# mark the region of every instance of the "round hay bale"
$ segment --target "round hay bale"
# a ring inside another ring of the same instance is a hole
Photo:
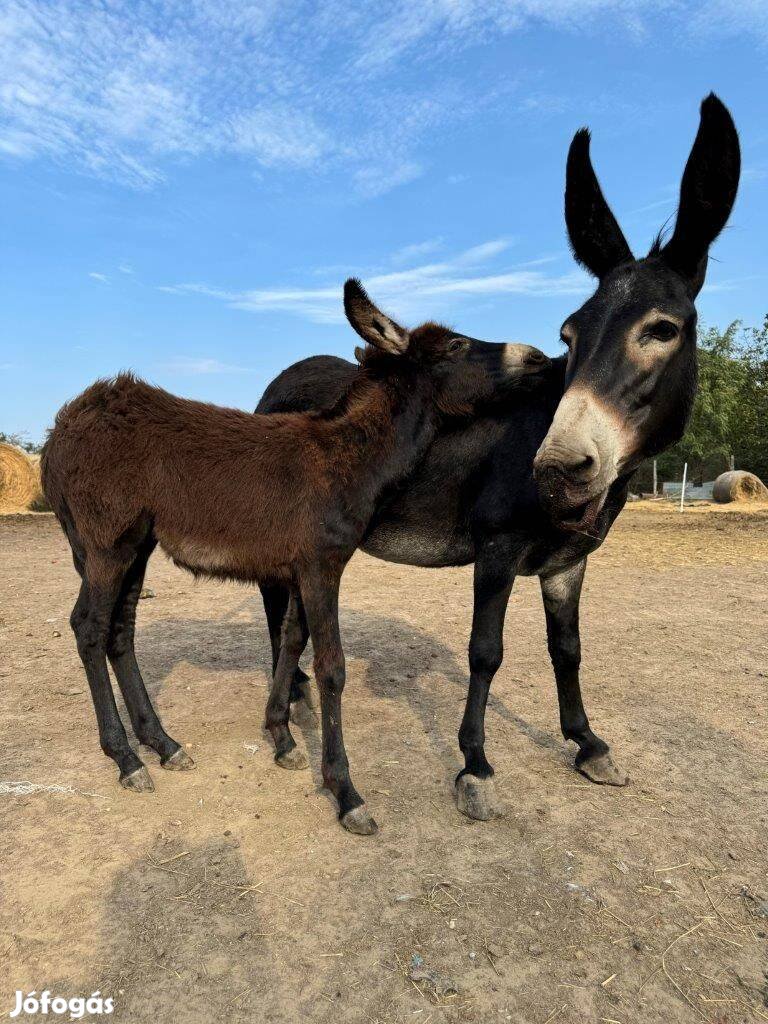
[[[725,472],[716,478],[713,488],[713,500],[719,503],[742,502],[750,502],[755,501],[768,502],[768,489],[756,475],[745,471],[734,471]]]
[[[37,482],[37,494],[28,508],[33,511],[51,511],[50,507],[44,494],[42,489],[41,472],[41,453],[28,453],[28,457],[33,467]]]
[[[0,443],[0,514],[24,511],[39,506],[43,499],[40,480],[39,457],[36,462],[23,450],[12,445]]]

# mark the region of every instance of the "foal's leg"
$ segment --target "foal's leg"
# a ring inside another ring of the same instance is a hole
[[[286,586],[279,584],[266,585],[261,583],[260,589],[265,610],[272,651],[272,667],[273,677],[276,672],[279,658],[283,624],[288,607],[290,595],[290,591]],[[290,703],[304,701],[308,708],[312,708],[312,702],[308,675],[296,664],[290,686]]]
[[[593,782],[617,786],[626,785],[627,777],[614,763],[607,744],[592,731],[582,702],[579,679],[581,654],[579,630],[579,604],[586,563],[585,559],[575,566],[559,574],[540,579],[546,617],[548,646],[557,684],[561,727],[564,737],[574,741],[580,748],[575,760],[576,769]]]
[[[456,779],[458,809],[469,817],[480,820],[488,820],[501,812],[492,778],[493,770],[485,755],[484,717],[491,683],[503,659],[503,630],[506,611],[514,579],[512,554],[508,540],[503,538],[489,538],[478,551],[474,571],[474,603],[472,629],[469,648],[470,680],[465,711],[459,733],[459,744],[465,759],[465,766]]]
[[[340,823],[349,831],[363,835],[371,835],[377,831],[377,826],[352,782],[342,735],[341,702],[345,681],[345,662],[339,634],[338,607],[339,573],[332,577],[315,575],[301,580],[301,593],[314,650],[314,671],[320,693],[322,730],[322,772],[325,785],[338,800]]]
[[[302,603],[298,593],[292,592],[284,618],[282,629],[282,640],[266,711],[266,726],[272,735],[276,747],[275,761],[283,767],[294,769],[305,769],[308,764],[306,757],[297,747],[289,729],[289,719],[291,687],[298,661],[306,646],[309,633]]]
[[[157,542],[149,537],[139,550],[134,561],[125,576],[113,612],[107,648],[107,653],[130,716],[134,732],[140,743],[155,750],[161,758],[161,765],[168,769],[188,769],[194,767],[194,762],[181,746],[166,733],[156,713],[146,689],[136,658],[134,646],[136,607],[143,584],[147,562]]]
[[[121,786],[138,792],[148,792],[154,789],[149,772],[131,748],[117,710],[107,665],[106,652],[113,608],[118,596],[126,567],[107,556],[88,556],[84,568],[84,577],[79,596],[70,619],[91,692],[97,719],[101,747],[105,754],[113,759],[119,768]]]

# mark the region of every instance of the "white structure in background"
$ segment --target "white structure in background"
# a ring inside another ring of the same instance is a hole
[[[686,482],[685,495],[685,500],[713,500],[713,495],[714,481],[704,482],[701,486],[694,486]],[[682,493],[682,481],[672,481],[663,483],[662,488],[662,493],[664,497],[671,499],[679,499]]]

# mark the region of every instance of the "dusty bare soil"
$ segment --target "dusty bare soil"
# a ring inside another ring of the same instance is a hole
[[[495,682],[487,720],[489,750],[506,816],[483,824],[460,817],[452,801],[452,779],[460,766],[456,738],[466,686],[466,650],[471,614],[471,570],[426,571],[387,565],[357,555],[345,576],[342,623],[348,657],[345,730],[354,777],[382,826],[374,839],[344,833],[319,782],[318,734],[309,727],[300,735],[311,759],[311,771],[291,773],[277,767],[261,725],[269,665],[266,635],[258,594],[233,586],[196,582],[156,555],[147,581],[157,597],[139,603],[139,658],[164,723],[198,760],[195,772],[167,773],[145,752],[158,790],[142,797],[119,789],[114,765],[100,754],[90,698],[67,623],[77,586],[65,541],[50,515],[0,518],[0,790],[0,1014],[15,1006],[15,990],[115,997],[114,1020],[123,1024],[207,1022],[522,1022],[530,1024],[768,1021],[768,905],[766,711],[768,683],[768,511],[689,510],[642,505],[628,507],[604,548],[591,560],[583,605],[584,691],[591,718],[633,780],[624,790],[595,787],[572,771],[573,752],[559,734],[537,582],[519,580],[507,618],[505,663]],[[65,791],[23,791],[21,781]]]

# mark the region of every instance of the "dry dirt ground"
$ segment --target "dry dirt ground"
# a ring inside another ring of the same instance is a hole
[[[77,585],[65,541],[50,514],[0,519],[0,940],[0,1014],[15,1006],[15,990],[115,997],[114,1021],[124,1024],[209,1022],[522,1022],[528,1024],[768,1021],[768,895],[766,742],[768,671],[768,513],[629,506],[603,549],[590,562],[583,605],[584,689],[590,717],[632,779],[626,790],[595,787],[572,771],[573,750],[560,737],[536,580],[519,580],[507,615],[505,662],[494,684],[487,720],[488,749],[507,814],[489,823],[472,822],[455,811],[451,783],[460,765],[456,738],[466,687],[466,650],[471,615],[471,568],[433,572],[383,564],[358,555],[344,578],[342,623],[348,659],[344,726],[354,777],[382,827],[374,839],[345,834],[319,781],[317,732],[302,730],[312,769],[292,774],[276,766],[261,725],[269,667],[265,627],[257,593],[236,586],[194,581],[156,554],[147,580],[157,597],[140,602],[138,651],[151,692],[170,733],[187,744],[198,765],[192,773],[167,773],[146,753],[157,789],[151,796],[124,792],[99,748],[90,698],[67,624]],[[21,781],[65,790],[23,792]]]

